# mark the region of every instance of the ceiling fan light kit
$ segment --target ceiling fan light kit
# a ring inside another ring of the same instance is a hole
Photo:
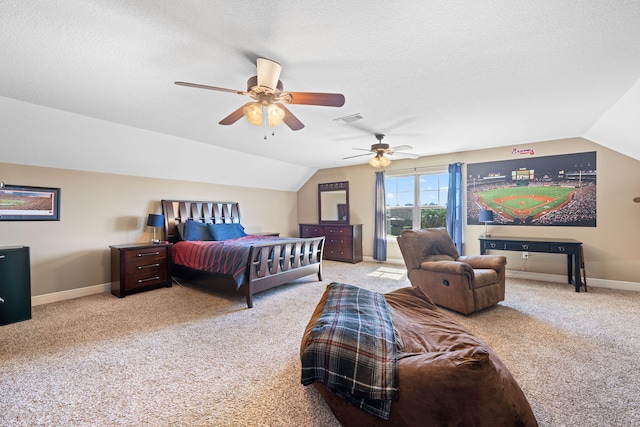
[[[379,168],[383,168],[389,166],[392,162],[386,157],[383,154],[379,153],[369,161],[369,163],[372,167]]]
[[[249,96],[255,101],[245,104],[220,121],[220,125],[230,125],[236,123],[243,115],[252,124],[259,127],[263,126],[274,127],[284,123],[292,130],[296,131],[304,128],[304,124],[296,117],[281,103],[323,106],[342,107],[346,101],[344,95],[336,93],[290,92],[283,92],[283,84],[279,79],[282,67],[279,63],[263,58],[258,58],[256,62],[257,75],[250,78],[247,83],[247,91],[242,91],[184,82],[175,82],[176,85],[226,92]]]
[[[246,118],[250,123],[258,127],[262,127],[264,125],[266,127],[275,127],[282,124],[286,113],[276,104],[268,104],[266,105],[259,102],[251,103],[245,106],[243,111]]]

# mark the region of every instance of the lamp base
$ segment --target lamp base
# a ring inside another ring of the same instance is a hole
[[[161,243],[160,240],[154,239],[150,239],[149,243],[152,244],[159,244]]]
[[[480,238],[490,238],[491,236],[492,235],[488,233],[484,233],[480,235]]]

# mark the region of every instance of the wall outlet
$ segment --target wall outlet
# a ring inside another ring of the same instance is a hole
[[[530,255],[529,252],[522,252],[522,258],[525,259],[529,259]]]

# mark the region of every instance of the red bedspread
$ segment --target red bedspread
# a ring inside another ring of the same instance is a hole
[[[246,271],[251,245],[273,241],[284,241],[292,239],[272,236],[261,236],[249,235],[240,238],[221,241],[181,241],[174,244],[172,248],[172,260],[173,264],[187,267],[195,270],[226,275],[232,277],[239,288],[245,281]]]

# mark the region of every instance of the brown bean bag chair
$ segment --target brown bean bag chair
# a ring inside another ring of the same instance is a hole
[[[389,420],[385,420],[365,412],[328,390],[324,384],[316,382],[312,384],[326,401],[341,424],[346,427],[397,426],[537,426],[537,422],[528,402],[519,386],[507,368],[493,351],[482,341],[436,306],[424,292],[414,287],[406,287],[383,295],[390,309],[398,350],[398,399],[392,402]],[[325,304],[329,292],[325,291],[306,328],[301,343],[301,356],[306,346],[310,331],[316,324]]]

